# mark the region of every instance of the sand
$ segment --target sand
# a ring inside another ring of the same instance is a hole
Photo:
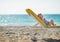
[[[43,40],[42,39],[42,38],[47,39],[51,38],[54,39],[59,40],[60,38],[60,29],[59,28],[57,29],[46,29],[38,27],[25,26],[0,26],[0,42],[32,42],[32,41],[31,39],[32,35],[36,34],[35,37],[37,38],[37,42],[47,42]]]

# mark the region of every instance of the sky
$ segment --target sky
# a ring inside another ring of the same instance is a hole
[[[38,14],[38,13],[47,14],[60,14],[60,0],[0,0],[0,14],[27,14],[25,10],[25,9],[29,8],[33,10],[34,12]]]

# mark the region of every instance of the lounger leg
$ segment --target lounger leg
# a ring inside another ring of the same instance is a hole
[[[40,39],[44,39],[44,35],[45,35],[48,29],[47,28],[43,28],[43,33],[42,31]]]

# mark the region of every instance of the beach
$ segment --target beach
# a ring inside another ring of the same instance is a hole
[[[37,42],[47,42],[41,39],[48,39],[52,38],[53,39],[60,40],[60,28],[53,29],[55,28],[45,29],[37,26],[31,27],[33,26],[0,26],[0,42],[32,42],[31,37],[35,34],[37,35],[35,37],[37,38]]]

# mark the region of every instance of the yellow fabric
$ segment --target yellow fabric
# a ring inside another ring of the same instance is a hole
[[[49,26],[47,27],[44,21],[41,20],[31,9],[26,9],[26,12],[30,15],[34,17],[39,23],[43,25],[43,27],[48,28],[60,28],[60,26]]]

